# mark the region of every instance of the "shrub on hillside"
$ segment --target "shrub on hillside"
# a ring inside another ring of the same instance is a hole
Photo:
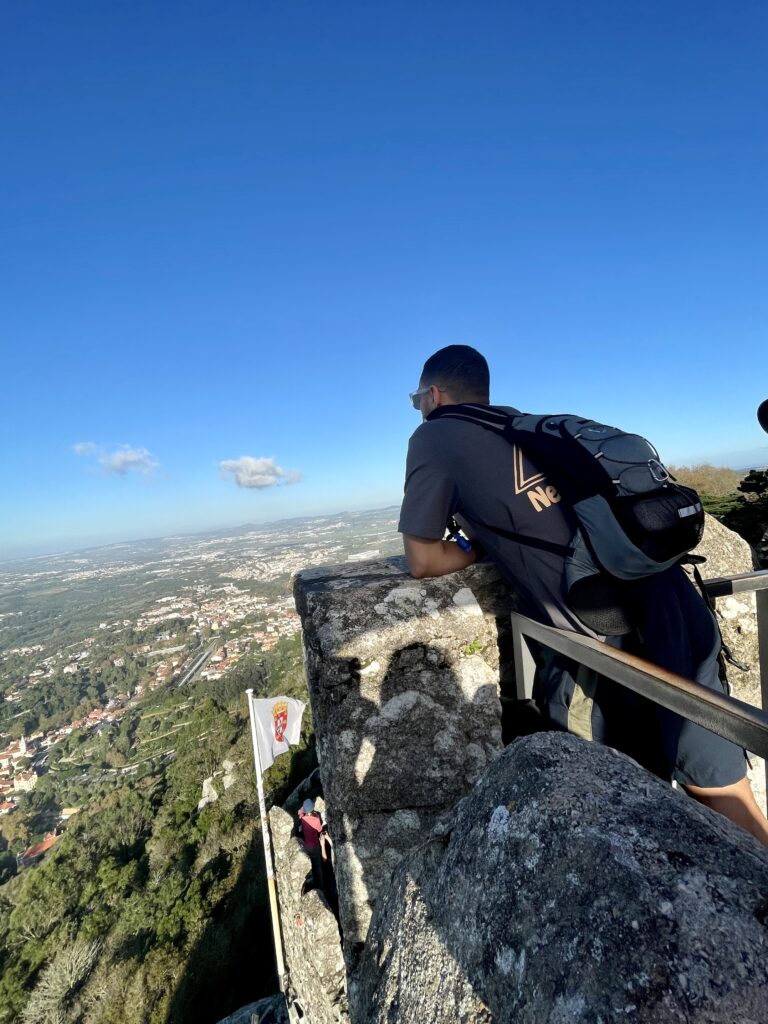
[[[719,467],[704,463],[687,466],[670,466],[669,470],[679,483],[695,489],[703,496],[711,498],[719,498],[736,494],[741,476],[739,471],[725,467]]]

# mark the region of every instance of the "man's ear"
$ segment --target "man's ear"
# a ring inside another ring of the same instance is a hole
[[[439,407],[445,405],[455,404],[448,394],[446,390],[440,388],[436,385],[431,385],[431,397],[435,407]]]

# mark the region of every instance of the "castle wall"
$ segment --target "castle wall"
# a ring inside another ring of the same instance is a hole
[[[308,570],[297,577],[295,595],[303,626],[307,677],[329,825],[335,844],[341,920],[348,968],[353,970],[367,933],[372,909],[404,854],[419,845],[435,827],[450,828],[452,810],[502,748],[499,684],[500,647],[508,643],[508,614],[514,600],[492,567],[481,566],[440,579],[416,581],[408,576],[400,559]]]
[[[302,621],[307,677],[329,826],[334,840],[344,954],[352,1001],[359,990],[359,966],[376,906],[398,923],[399,937],[409,924],[386,906],[401,890],[408,860],[425,843],[451,842],[457,803],[483,778],[502,750],[502,723],[507,742],[519,722],[509,720],[520,712],[503,698],[515,695],[508,612],[516,606],[516,597],[492,567],[482,564],[451,576],[416,581],[407,574],[402,558],[305,570],[295,580],[295,599]],[[726,598],[718,601],[718,616],[727,640],[751,666],[749,674],[731,673],[735,696],[755,702],[759,665],[753,603]],[[750,570],[751,554],[743,540],[711,521],[701,550],[710,557],[705,577]],[[379,951],[400,939],[378,930]],[[660,799],[680,800],[669,787],[659,786]],[[367,1020],[359,1003],[352,1019],[357,1024]],[[639,786],[646,775],[629,761],[628,772],[637,771]],[[556,902],[564,893],[552,892]],[[418,947],[410,955],[418,961]]]

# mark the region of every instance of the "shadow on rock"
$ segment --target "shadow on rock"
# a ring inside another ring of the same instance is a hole
[[[495,672],[480,657],[468,656],[457,662],[452,655],[434,645],[413,644],[395,651],[384,673],[358,668],[333,712],[338,725],[338,749],[322,763],[332,765],[332,778],[326,781],[331,829],[336,845],[341,921],[346,941],[345,957],[352,972],[366,935],[371,913],[379,892],[388,884],[403,855],[418,846],[434,828],[446,829],[451,827],[452,809],[501,749],[500,714]]]

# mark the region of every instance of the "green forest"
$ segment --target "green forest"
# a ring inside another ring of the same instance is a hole
[[[251,685],[262,696],[280,693],[306,698],[299,639],[282,640],[268,656],[244,660],[219,680],[197,684],[189,690],[159,693],[107,735],[70,738],[57,763],[26,798],[2,844],[14,848],[40,834],[65,804],[83,804],[62,838],[40,865],[14,874],[11,849],[0,855],[5,884],[0,885],[0,1022],[78,1024],[171,1024],[186,1021],[216,1021],[237,1007],[276,990],[252,758],[244,690]],[[265,778],[269,804],[281,801],[315,766],[310,721],[305,717],[301,746],[278,760]],[[221,770],[223,761],[233,762],[236,781],[226,789],[218,784],[219,799],[197,813],[203,779]]]

